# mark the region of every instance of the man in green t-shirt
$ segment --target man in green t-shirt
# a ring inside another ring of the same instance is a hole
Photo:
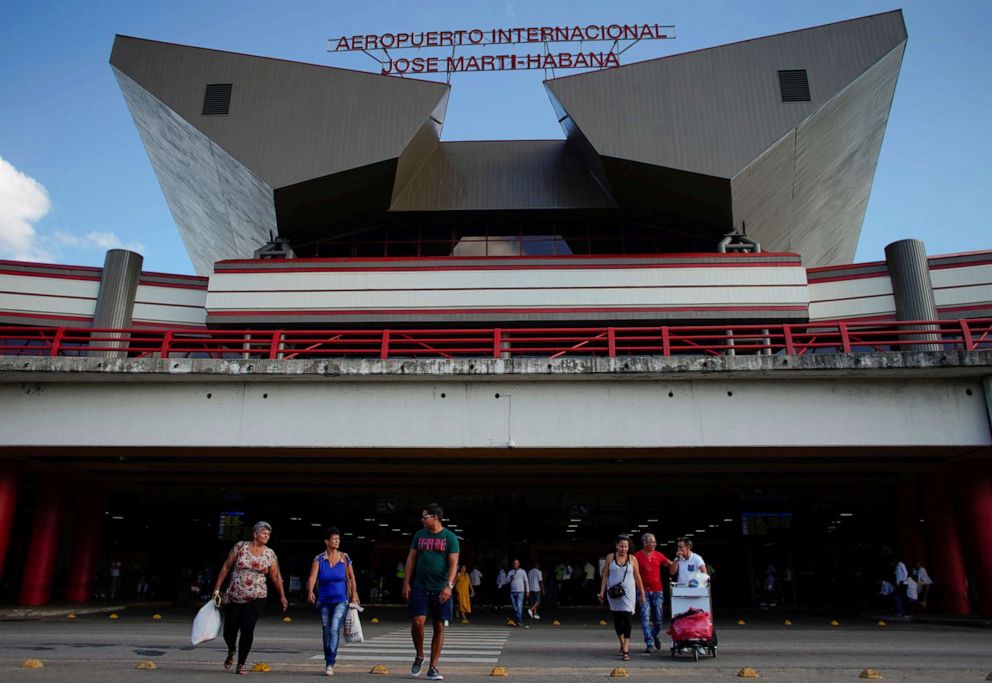
[[[426,616],[430,613],[433,624],[433,636],[427,680],[444,680],[437,667],[444,639],[444,629],[452,617],[452,593],[457,572],[460,548],[458,539],[454,533],[442,526],[443,510],[437,503],[426,505],[421,514],[423,528],[414,535],[406,563],[402,590],[404,599],[408,600],[408,613],[411,619],[411,632],[417,655],[411,668],[411,674],[415,677],[421,673],[424,656],[423,644]]]

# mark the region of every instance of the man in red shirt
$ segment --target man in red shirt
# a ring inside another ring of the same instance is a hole
[[[665,555],[655,549],[657,544],[655,537],[652,533],[644,533],[642,537],[642,549],[635,553],[643,586],[645,591],[645,599],[641,607],[641,625],[646,645],[645,654],[650,654],[653,649],[660,649],[661,645],[659,635],[662,629],[664,600],[661,573],[661,568],[670,566],[671,562]]]

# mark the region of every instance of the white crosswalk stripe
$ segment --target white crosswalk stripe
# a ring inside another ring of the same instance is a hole
[[[479,628],[460,626],[446,630],[441,662],[448,663],[497,663],[510,632],[502,628]],[[343,662],[370,663],[408,661],[412,663],[415,654],[408,626],[355,644],[347,644],[342,641],[338,651],[337,660]],[[425,630],[425,652],[430,653],[432,633],[429,624]],[[323,654],[317,654],[310,659],[323,659]]]

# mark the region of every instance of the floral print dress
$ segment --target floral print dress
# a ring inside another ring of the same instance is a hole
[[[244,603],[254,600],[265,599],[267,595],[267,584],[266,577],[269,570],[276,561],[276,555],[272,549],[265,547],[261,555],[255,556],[250,551],[250,544],[246,542],[240,542],[235,547],[236,557],[226,594],[226,599],[231,602],[238,603]]]

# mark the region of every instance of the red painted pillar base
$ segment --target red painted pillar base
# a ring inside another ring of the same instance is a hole
[[[962,551],[960,532],[954,508],[958,500],[949,473],[942,471],[933,474],[927,481],[924,495],[925,523],[929,552],[927,568],[935,583],[934,594],[939,600],[938,611],[952,615],[970,615],[971,609],[966,584],[966,574]]]
[[[104,520],[105,495],[101,489],[83,491],[77,518],[77,524],[75,532],[69,578],[65,599],[70,602],[88,602],[92,596],[100,550]]]
[[[980,613],[986,617],[992,617],[992,463],[983,463],[967,470],[962,480],[963,509],[967,518],[975,570],[972,577]]]
[[[19,461],[5,460],[0,460],[0,578],[3,570],[6,554],[9,544],[16,511],[16,504],[20,488],[23,463]]]
[[[67,487],[63,481],[42,481],[23,574],[19,603],[25,606],[35,606],[47,604],[51,598],[52,585],[59,549],[59,533],[66,509]]]
[[[915,482],[901,482],[897,488],[898,536],[899,545],[897,556],[907,567],[911,571],[917,562],[925,562],[924,544],[920,521],[923,515],[920,509],[916,486]]]

